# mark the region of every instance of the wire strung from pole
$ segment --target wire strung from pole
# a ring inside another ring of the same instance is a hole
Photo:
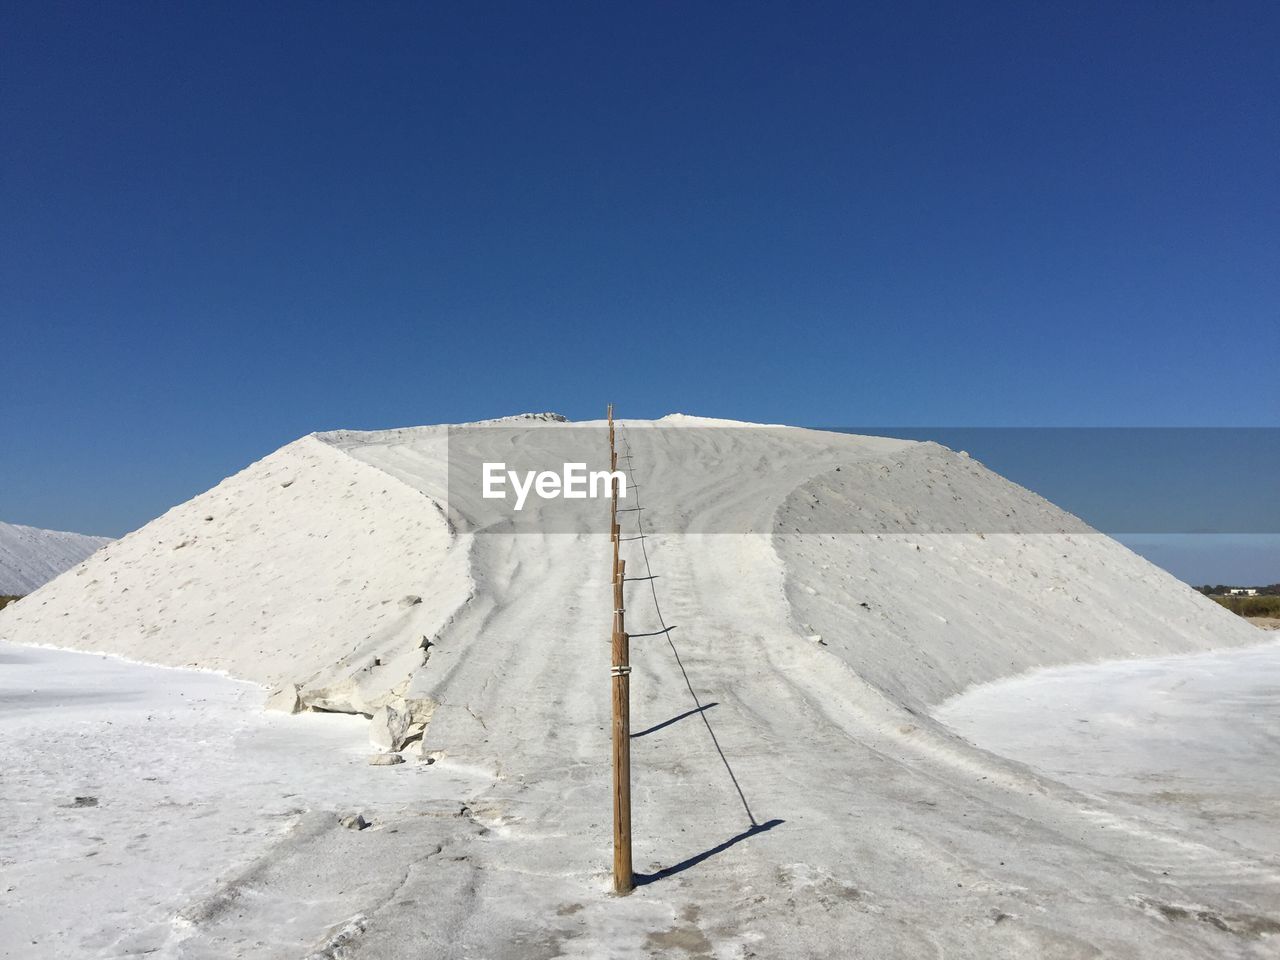
[[[672,628],[668,627],[663,616],[645,541],[646,537],[643,522],[643,511],[639,510],[639,500],[637,496],[636,501],[636,517],[639,536],[631,539],[639,540],[656,614],[662,630],[657,632],[666,638],[698,713],[739,797],[752,827],[760,826],[750,808],[744,793],[725,755],[707,715],[707,710],[703,705],[693,685],[671,636]],[[629,439],[623,435],[622,439],[628,464],[628,481],[630,478],[632,457]],[[631,489],[637,489],[638,485],[631,485]]]

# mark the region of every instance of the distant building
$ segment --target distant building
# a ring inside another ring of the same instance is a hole
[[[1227,595],[1234,596],[1257,596],[1259,591],[1255,588],[1232,588],[1227,591]]]

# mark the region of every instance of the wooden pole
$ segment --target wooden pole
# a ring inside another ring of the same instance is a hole
[[[614,578],[616,579],[617,571],[620,560],[619,556],[620,540],[620,525],[615,522],[613,525],[612,535],[613,545],[613,562]]]
[[[626,894],[633,890],[633,871],[631,833],[629,688],[629,638],[625,631],[625,561],[619,557],[620,529],[617,519],[618,482],[614,478],[611,482],[610,528],[613,545],[612,579],[614,612],[611,639],[613,828],[614,851],[613,864],[615,893]],[[611,470],[616,471],[617,460],[613,419],[613,406],[609,404],[608,413]]]
[[[616,577],[619,560],[620,528],[617,520],[618,500],[618,491],[616,481],[611,479],[611,499],[610,528],[613,541],[613,572]],[[611,463],[610,468],[611,472],[616,471],[616,452],[611,452]]]
[[[612,678],[613,748],[614,876],[615,891],[620,894],[629,893],[633,887],[630,780],[629,663],[629,639],[624,627],[624,613],[622,605],[625,575],[625,561],[620,561],[617,579],[614,585],[614,595],[617,606],[612,641],[613,661]]]

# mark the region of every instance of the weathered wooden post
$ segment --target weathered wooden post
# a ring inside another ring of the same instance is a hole
[[[629,684],[629,638],[625,630],[623,605],[623,594],[625,578],[625,561],[620,561],[614,588],[614,599],[617,606],[612,641],[613,662],[612,671],[614,851],[614,874],[615,892],[622,894],[630,892],[633,886],[632,845],[631,832]]]

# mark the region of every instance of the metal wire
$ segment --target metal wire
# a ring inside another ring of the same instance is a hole
[[[639,539],[657,617],[663,629],[651,635],[665,634],[669,645],[698,713],[736,791],[753,828],[760,826],[753,814],[741,787],[725,755],[707,715],[707,710],[702,704],[670,634],[674,627],[668,627],[663,616],[645,541],[642,512],[636,514],[638,537],[625,539]],[[632,457],[629,441],[624,436],[623,441],[626,459],[630,468]],[[637,511],[640,505],[637,498]]]

